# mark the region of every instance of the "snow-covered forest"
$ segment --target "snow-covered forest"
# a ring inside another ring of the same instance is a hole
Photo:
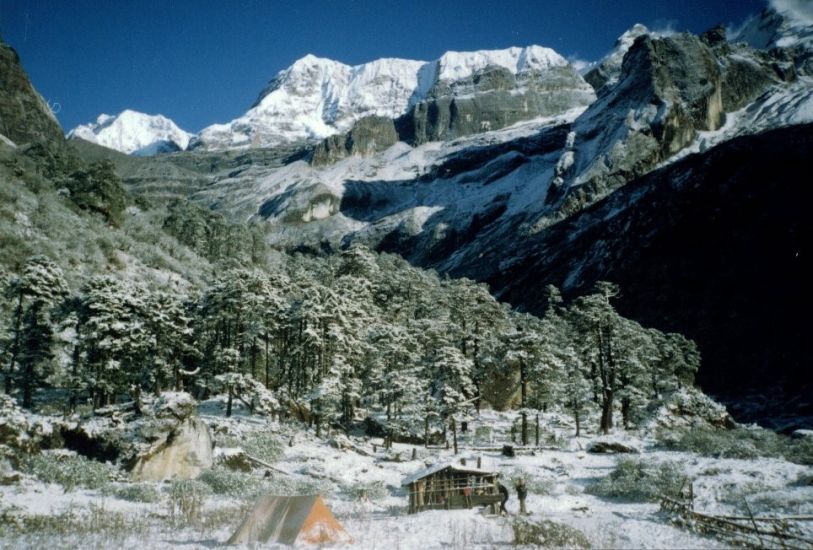
[[[620,426],[634,426],[649,404],[684,386],[691,386],[701,358],[694,344],[678,334],[664,334],[618,316],[611,303],[619,288],[604,282],[593,293],[565,306],[555,287],[549,287],[549,308],[543,319],[516,312],[494,299],[485,286],[468,280],[440,279],[436,274],[413,268],[394,255],[377,255],[362,247],[354,247],[334,257],[320,258],[292,255],[274,270],[230,268],[200,289],[152,289],[135,281],[104,275],[93,276],[77,290],[70,291],[59,266],[39,255],[24,262],[20,272],[7,275],[5,294],[4,387],[7,394],[19,394],[23,407],[33,408],[36,400],[62,405],[67,413],[85,406],[98,408],[166,390],[187,391],[202,400],[222,392],[228,395],[228,416],[235,400],[264,413],[297,408],[320,429],[322,425],[349,428],[361,409],[367,414],[384,415],[386,432],[422,437],[425,418],[437,418],[442,426],[452,414],[486,403],[497,408],[567,409],[577,422],[592,408],[601,409],[601,431],[613,429],[615,404],[620,405]]]

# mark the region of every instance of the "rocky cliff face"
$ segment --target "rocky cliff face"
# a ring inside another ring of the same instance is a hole
[[[55,142],[63,140],[62,131],[46,102],[34,89],[21,65],[19,57],[14,49],[0,42],[0,133],[17,146],[34,141]]]
[[[363,118],[356,123],[350,132],[328,137],[315,147],[312,156],[312,163],[316,166],[331,164],[352,155],[368,156],[376,152],[385,150],[399,141],[399,137],[392,119],[383,117],[372,116]]]
[[[429,93],[427,99],[418,103],[396,122],[401,140],[414,144],[453,139],[468,135],[504,128],[520,121],[546,116],[555,116],[575,108],[584,107],[596,100],[593,90],[569,64],[515,74],[504,68],[496,66],[489,66],[464,79],[453,81],[438,81]]]
[[[613,85],[617,83],[621,74],[624,57],[637,38],[647,34],[653,34],[643,25],[637,24],[625,32],[618,38],[612,51],[595,66],[590,69],[584,76],[585,79],[597,92],[606,85]]]
[[[716,57],[709,47],[697,37],[685,34],[664,38],[653,38],[647,35],[639,35],[625,56],[618,82],[615,86],[604,88],[599,98],[573,126],[573,156],[555,175],[547,200],[558,218],[570,215],[632,179],[646,173],[658,163],[680,151],[694,140],[698,131],[716,130],[724,121],[722,98],[722,75]]]

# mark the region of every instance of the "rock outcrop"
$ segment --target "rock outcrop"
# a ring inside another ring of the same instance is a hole
[[[571,65],[563,65],[514,74],[503,67],[489,66],[466,78],[455,81],[442,80],[436,83],[425,100],[418,103],[395,122],[400,139],[413,144],[452,139],[481,132],[500,129],[521,121],[543,116],[554,116],[576,108],[587,106],[596,99],[592,89]]]
[[[16,145],[20,145],[35,141],[53,142],[64,140],[61,128],[45,100],[34,90],[21,64],[17,51],[0,41],[0,133]]]
[[[144,481],[160,481],[166,479],[192,479],[198,477],[202,471],[211,467],[213,463],[213,442],[207,425],[199,418],[190,417],[184,420],[155,443],[151,449],[139,457],[132,472],[132,476],[135,480]]]
[[[399,141],[399,137],[392,119],[376,116],[371,116],[359,120],[348,133],[331,136],[325,139],[313,149],[312,163],[315,167],[330,164],[352,155],[368,156],[376,152],[385,150]]]
[[[693,141],[698,131],[716,130],[724,121],[722,94],[722,76],[716,57],[710,48],[697,37],[689,34],[680,34],[665,38],[654,38],[648,35],[639,36],[625,56],[618,85],[603,88],[603,92],[573,126],[573,149],[593,153],[585,155],[576,154],[567,164],[569,170],[555,175],[547,200],[560,218],[570,215],[627,182],[648,172],[658,163],[678,152]]]

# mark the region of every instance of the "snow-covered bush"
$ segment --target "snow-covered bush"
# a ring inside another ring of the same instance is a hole
[[[162,495],[158,488],[153,484],[147,483],[126,483],[122,484],[112,484],[108,485],[101,490],[102,494],[133,502],[140,502],[151,503],[158,502],[162,499]]]
[[[46,452],[28,457],[20,464],[23,471],[46,483],[55,483],[63,486],[67,492],[77,487],[91,489],[99,489],[120,477],[119,471],[112,465],[95,461],[74,453],[62,451]]]
[[[753,459],[760,457],[783,457],[790,461],[802,464],[813,464],[813,442],[805,439],[795,440],[761,428],[749,428],[740,427],[730,430],[724,430],[709,428],[695,428],[684,433],[661,436],[662,443],[667,449],[695,452],[702,455],[723,458]]]
[[[385,484],[381,481],[356,481],[356,482],[345,484],[342,488],[342,493],[352,499],[356,500],[366,498],[370,500],[379,500],[388,496],[389,492]]]
[[[183,523],[187,524],[195,520],[199,515],[206,498],[211,492],[210,486],[198,480],[174,480],[169,487],[169,507],[170,519],[174,522]]]
[[[661,497],[679,498],[684,490],[688,490],[691,480],[683,471],[677,462],[664,462],[657,464],[652,464],[640,459],[632,459],[624,458],[619,460],[614,471],[604,478],[588,486],[585,490],[588,494],[604,497],[620,498],[633,501],[655,501]]]
[[[249,455],[265,462],[272,463],[278,459],[281,455],[283,450],[283,438],[279,433],[268,430],[262,430],[244,434],[239,437],[230,436],[224,437],[222,443],[218,442],[223,447],[240,447]]]
[[[513,533],[513,545],[535,545],[546,548],[582,548],[586,549],[591,547],[590,542],[582,532],[570,526],[549,520],[533,521],[519,516],[510,523]]]
[[[198,479],[209,487],[214,494],[231,497],[245,499],[254,498],[267,492],[268,484],[263,480],[249,474],[235,471],[220,467],[204,471]]]

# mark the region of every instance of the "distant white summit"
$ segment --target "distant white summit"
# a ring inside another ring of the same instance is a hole
[[[68,138],[75,137],[129,154],[141,156],[186,149],[193,135],[181,129],[171,120],[161,115],[150,115],[127,109],[114,116],[103,114],[98,117],[96,122],[78,126],[68,133]]]
[[[210,149],[228,149],[270,145],[301,140],[318,139],[349,130],[357,120],[372,115],[394,118],[404,114],[413,104],[425,98],[438,82],[462,80],[489,66],[503,67],[513,74],[545,70],[568,65],[567,61],[553,50],[538,45],[522,48],[516,47],[500,50],[486,50],[470,52],[448,52],[434,62],[387,58],[355,66],[350,66],[333,60],[307,55],[276,75],[249,111],[228,123],[212,125],[204,129],[193,142],[195,147]]]

